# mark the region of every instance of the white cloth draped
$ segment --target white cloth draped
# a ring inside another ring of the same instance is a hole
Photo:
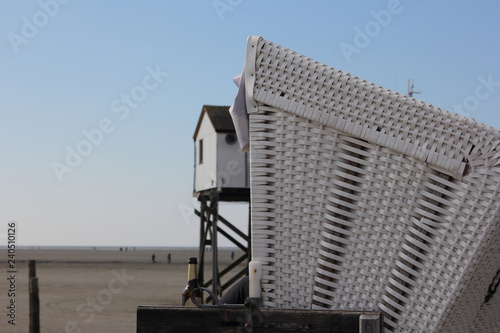
[[[230,108],[229,111],[231,115],[238,139],[240,147],[243,152],[247,152],[249,149],[249,126],[248,115],[246,106],[245,91],[245,69],[244,67],[241,74],[233,78],[233,81],[239,88],[235,99],[233,104]]]

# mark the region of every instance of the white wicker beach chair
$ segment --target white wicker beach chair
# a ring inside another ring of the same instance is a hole
[[[284,308],[383,311],[385,330],[391,332],[500,332],[500,291],[495,294],[500,278],[500,131],[496,129],[379,86],[320,63],[258,37],[249,37],[244,74],[244,90],[249,121],[251,182],[252,260],[262,262],[262,296],[266,307]]]

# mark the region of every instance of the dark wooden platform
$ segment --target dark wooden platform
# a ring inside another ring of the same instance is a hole
[[[323,310],[288,310],[259,308],[253,312],[253,323],[249,326],[245,320],[245,308],[206,308],[171,306],[139,306],[137,310],[137,333],[217,332],[223,333],[228,332],[312,332],[317,333],[321,332],[340,333],[378,333],[382,331],[381,326],[382,319],[380,312],[354,312]]]

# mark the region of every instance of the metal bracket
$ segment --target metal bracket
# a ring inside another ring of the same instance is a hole
[[[250,333],[253,332],[254,322],[254,317],[260,317],[258,316],[262,314],[258,311],[258,308],[262,306],[263,302],[261,298],[249,297],[245,300],[244,306],[245,308],[245,326],[246,330]]]

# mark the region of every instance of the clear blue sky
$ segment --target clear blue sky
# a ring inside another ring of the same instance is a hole
[[[258,35],[324,63],[402,93],[407,93],[407,79],[414,79],[418,98],[445,109],[462,113],[500,129],[498,110],[500,103],[500,19],[500,3],[493,1],[286,1],[212,0],[204,1],[119,1],[42,0],[38,1],[1,1],[0,8],[0,240],[4,245],[8,221],[18,222],[18,245],[196,246],[198,241],[198,222],[189,212],[193,204],[193,133],[203,104],[231,105],[237,91],[231,79],[241,71],[244,61],[247,35]],[[222,205],[221,210],[231,221],[247,215],[246,206]],[[81,160],[73,159],[71,168],[65,161],[69,150],[78,148],[88,153]],[[85,146],[86,134],[93,138],[95,145]],[[67,166],[55,173],[54,164]],[[125,97],[135,93],[136,102]]]

